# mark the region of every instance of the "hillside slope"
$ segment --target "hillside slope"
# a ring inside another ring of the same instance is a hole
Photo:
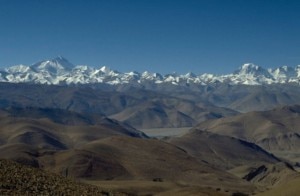
[[[128,194],[115,192],[104,190],[96,186],[75,182],[74,181],[61,176],[38,169],[25,166],[11,161],[0,159],[0,194],[3,195],[121,195],[126,195]]]
[[[231,117],[214,120],[211,120],[201,123],[195,127],[211,132],[234,137],[247,141],[252,142],[273,153],[279,156],[281,156],[292,161],[300,161],[299,157],[300,141],[300,132],[299,128],[300,124],[300,108],[299,104],[294,106],[288,106],[277,108],[273,110],[260,112],[251,112]]]

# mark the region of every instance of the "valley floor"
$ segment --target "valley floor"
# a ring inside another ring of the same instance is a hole
[[[150,137],[154,137],[158,138],[165,137],[179,137],[187,133],[193,127],[181,127],[179,128],[156,128],[144,129],[140,129],[141,131],[145,133]]]

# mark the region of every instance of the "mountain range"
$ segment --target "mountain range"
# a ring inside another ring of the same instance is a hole
[[[222,75],[207,74],[197,75],[193,73],[181,74],[172,73],[164,75],[157,73],[151,73],[146,71],[142,73],[131,71],[133,72],[122,73],[111,69],[105,66],[100,68],[96,68],[85,65],[79,65],[75,66],[63,57],[59,56],[51,60],[42,61],[29,66],[25,65],[17,65],[5,68],[0,71],[0,82],[23,83],[54,84],[107,84],[111,85],[128,84],[146,85],[150,83],[156,85],[164,84],[183,85],[195,84],[199,85],[203,85],[219,83],[224,83],[234,85],[240,84],[249,85],[278,84],[282,84],[291,83],[300,84],[300,65],[293,67],[283,66],[272,69],[265,69],[262,67],[250,63],[242,65],[239,69],[230,74]]]
[[[20,65],[9,67],[0,71],[0,166],[5,165],[0,170],[6,176],[0,180],[0,194],[15,191],[27,191],[28,182],[20,180],[40,171],[47,186],[55,186],[57,176],[67,187],[67,178],[101,187],[98,191],[109,190],[127,195],[250,195],[263,193],[274,195],[272,190],[298,192],[300,160],[300,132],[298,128],[300,124],[300,66],[292,68],[285,66],[273,69],[266,69],[253,64],[245,64],[231,74],[217,76],[212,74],[197,75],[192,73],[182,75],[173,73],[164,75],[158,73],[136,72],[123,73],[112,70],[107,67],[95,68],[87,66],[75,66],[62,56],[51,60],[41,61],[30,66]],[[13,166],[13,177],[8,171],[7,163]],[[27,166],[35,167],[43,170],[35,169],[28,171]],[[50,195],[56,193],[46,189]],[[48,175],[49,170],[56,176]],[[14,172],[15,168],[20,168],[19,172]],[[21,165],[6,160],[15,161]],[[15,173],[25,174],[20,176]]]

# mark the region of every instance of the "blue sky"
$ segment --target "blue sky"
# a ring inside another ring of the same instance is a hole
[[[185,73],[191,71],[198,74],[207,72],[217,74],[230,73],[242,64],[250,62],[266,67],[275,67],[283,65],[294,66],[300,64],[300,1],[295,0],[172,0],[16,0],[0,0],[0,67],[18,64],[31,64],[44,59],[49,59],[60,55],[65,57],[75,64],[85,64],[96,67],[104,65],[120,71],[148,71],[165,73],[174,72]]]

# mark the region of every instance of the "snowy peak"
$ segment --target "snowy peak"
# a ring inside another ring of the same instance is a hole
[[[9,73],[22,73],[29,72],[31,68],[29,66],[23,65],[14,65],[16,66],[12,66],[4,70],[7,71]]]
[[[102,66],[99,70],[103,73],[108,74],[112,71],[111,70],[110,68],[106,66]]]
[[[52,62],[53,62],[62,66],[66,69],[70,70],[74,68],[75,66],[71,63],[65,58],[61,56],[59,56],[57,57],[53,59],[52,58]]]
[[[192,72],[189,72],[183,76],[187,77],[185,78],[194,78],[198,76]]]
[[[276,77],[295,77],[296,75],[296,69],[291,67],[286,66],[282,66],[282,67],[277,68],[273,70],[272,71],[273,75]]]
[[[142,78],[146,80],[162,80],[163,78],[163,76],[161,74],[157,73],[153,73],[146,71],[142,73]]]
[[[71,70],[76,67],[66,59],[63,57],[59,56],[51,60],[47,60],[39,62],[30,66],[31,68],[37,72],[41,72],[45,71],[50,73],[51,74],[62,74]]]
[[[255,65],[251,63],[247,63],[247,64],[242,65],[238,70],[234,72],[234,74],[241,75],[245,75],[262,76],[271,77],[270,73],[265,69],[257,65]]]
[[[294,67],[282,66],[273,70],[269,70],[270,72],[273,76],[275,80],[279,83],[294,82],[299,80],[299,76],[298,72],[297,67],[293,68]]]
[[[0,82],[25,83],[52,84],[59,84],[63,85],[76,84],[92,84],[103,83],[111,85],[118,85],[123,84],[137,86],[147,86],[165,84],[184,86],[204,85],[224,83],[232,85],[258,85],[275,84],[279,83],[283,84],[288,83],[300,84],[300,66],[292,67],[284,66],[273,69],[265,69],[257,65],[250,63],[245,64],[232,74],[222,75],[207,74],[197,75],[191,72],[184,74],[171,73],[164,76],[158,73],[145,72],[141,73],[137,72],[131,72],[123,73],[112,70],[106,66],[97,69],[86,65],[79,65],[75,66],[62,56],[60,56],[51,60],[47,60],[39,62],[30,66],[22,65],[18,65],[9,67],[0,72]]]

